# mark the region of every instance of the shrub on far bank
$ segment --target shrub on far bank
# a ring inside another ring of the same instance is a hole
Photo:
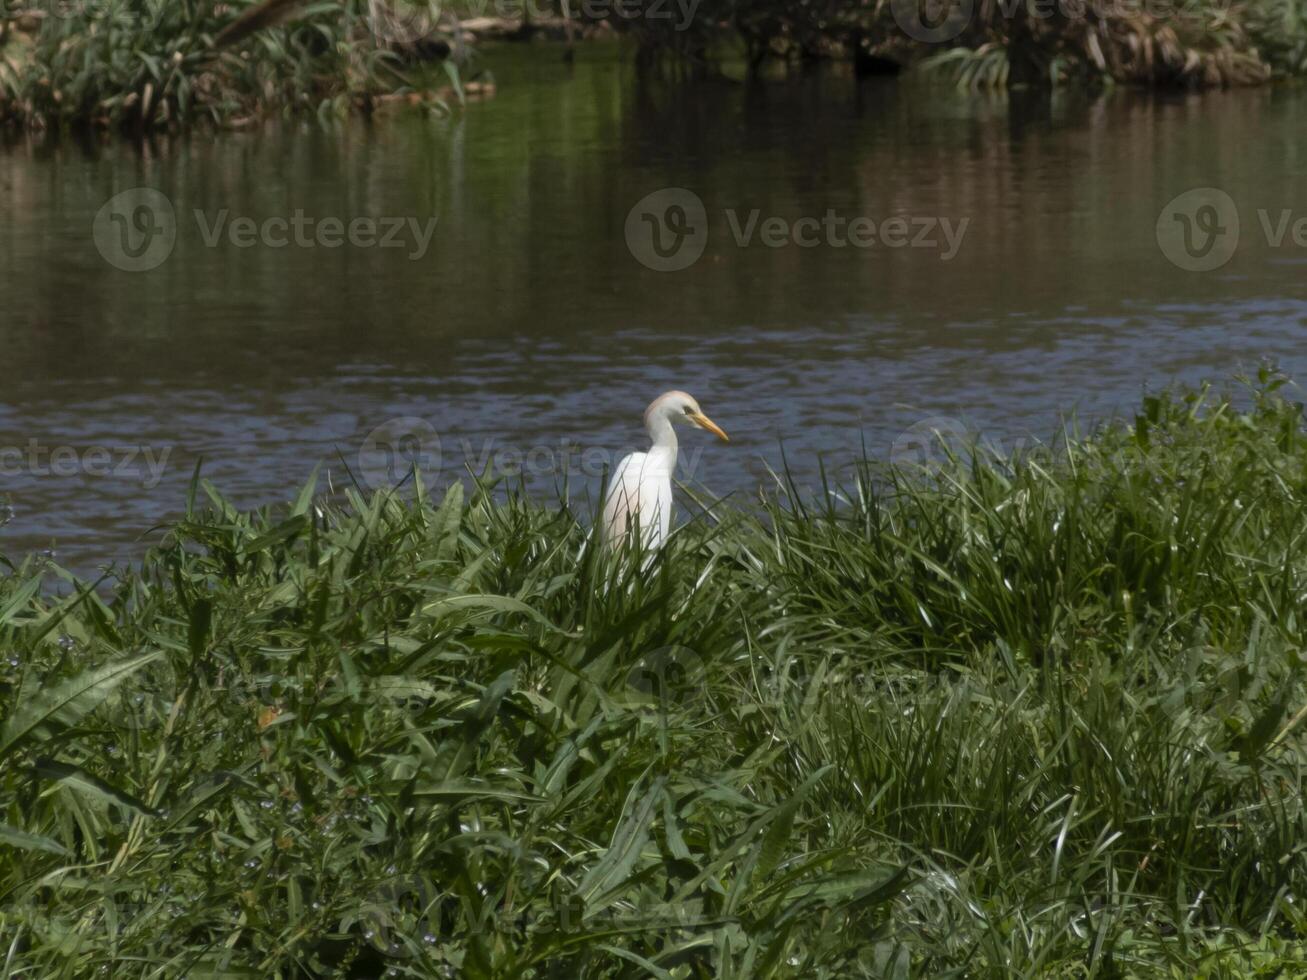
[[[1224,0],[876,0],[820,0],[803,4],[782,0],[702,0],[698,3],[635,0],[619,5],[601,4],[609,24],[637,38],[648,52],[670,51],[700,60],[725,39],[740,38],[752,63],[775,59],[795,62],[833,56],[850,58],[870,72],[925,62],[954,76],[963,86],[1000,88],[1015,84],[1036,86],[1078,83],[1194,88],[1259,84],[1276,77],[1301,74],[1307,66],[1307,6],[1299,0],[1263,0],[1235,5]]]

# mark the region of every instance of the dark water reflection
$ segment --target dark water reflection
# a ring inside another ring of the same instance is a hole
[[[565,469],[584,488],[607,457],[638,442],[640,411],[651,396],[673,385],[693,391],[736,440],[727,448],[690,438],[692,477],[716,492],[752,489],[786,453],[801,479],[814,476],[817,454],[885,453],[914,422],[946,416],[1001,443],[1053,432],[1065,411],[1096,417],[1132,406],[1145,385],[1228,375],[1268,357],[1303,375],[1307,247],[1267,244],[1257,209],[1307,218],[1307,93],[1278,89],[1166,99],[1127,96],[1010,103],[880,80],[859,83],[833,72],[782,84],[639,84],[613,50],[593,47],[569,70],[551,48],[495,56],[500,96],[445,121],[410,116],[329,131],[295,125],[137,147],[15,144],[0,155],[1,447],[8,447],[0,489],[16,511],[0,542],[10,555],[55,545],[62,560],[81,568],[142,553],[141,534],[178,511],[194,465],[244,505],[286,499],[320,459],[339,481],[375,427],[399,416],[424,419],[440,439],[425,446],[430,483],[456,478],[465,457],[525,462],[542,485]],[[956,257],[923,248],[737,247],[726,210],[795,219],[826,214],[968,220]],[[219,216],[440,218],[430,249],[331,248],[206,246],[192,213]],[[172,257],[149,273],[124,273],[104,260],[90,232],[97,212],[115,193],[141,185],[159,188],[176,206],[179,234]],[[1219,186],[1235,200],[1243,226],[1234,258],[1214,272],[1187,272],[1169,261],[1155,238],[1159,213],[1173,196],[1196,186]],[[679,273],[647,270],[626,247],[627,212],[646,194],[668,185],[691,189],[705,204],[710,232],[702,258]],[[67,446],[59,476],[28,460],[33,439],[44,452]],[[143,457],[126,460],[127,446],[167,455],[157,486]]]

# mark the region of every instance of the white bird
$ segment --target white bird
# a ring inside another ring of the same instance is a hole
[[[678,445],[674,422],[688,422],[715,434],[723,441],[729,441],[726,433],[706,416],[695,399],[683,391],[670,391],[656,398],[644,412],[644,426],[652,441],[651,451],[630,453],[618,463],[613,473],[603,506],[603,537],[613,547],[629,535],[637,535],[644,548],[654,550],[660,547],[669,535],[673,500],[671,479],[677,462]]]

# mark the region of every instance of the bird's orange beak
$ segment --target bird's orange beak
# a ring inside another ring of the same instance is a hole
[[[714,434],[724,442],[730,442],[729,438],[723,430],[704,414],[700,413],[689,414],[690,420],[698,426]]]

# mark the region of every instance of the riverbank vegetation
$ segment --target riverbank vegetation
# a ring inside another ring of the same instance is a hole
[[[0,976],[537,977],[1272,976],[1307,956],[1304,603],[1307,587],[1307,431],[1292,389],[1266,374],[1248,398],[1195,392],[1148,398],[1133,419],[1008,459],[922,447],[927,466],[861,465],[843,490],[779,492],[760,507],[724,502],[690,520],[646,571],[595,548],[585,508],[542,504],[485,484],[329,503],[309,485],[287,508],[243,514],[198,480],[186,515],[136,569],[92,588],[33,558],[0,579]]]
[[[1269,0],[1233,5],[1222,0],[884,0],[870,4],[832,0],[807,4],[762,0],[743,4],[701,0],[687,30],[675,17],[653,17],[650,11],[665,6],[662,0],[640,0],[647,17],[612,18],[614,25],[638,34],[648,45],[702,54],[726,35],[740,38],[753,64],[776,60],[796,63],[831,57],[847,58],[869,73],[920,65],[952,74],[966,88],[1042,87],[1069,84],[1097,86],[1120,84],[1154,88],[1202,88],[1259,84],[1307,71],[1307,6],[1300,0]]]
[[[236,128],[267,116],[295,112],[336,116],[373,109],[381,100],[412,95],[432,106],[436,98],[414,87],[411,75],[415,56],[422,54],[416,23],[374,14],[368,2],[287,3],[283,0],[216,2],[212,0],[31,0],[27,6],[11,7],[0,46],[0,121],[37,128],[84,124],[142,131],[205,122]],[[430,54],[444,56],[452,49],[437,46]]]
[[[1070,84],[1195,88],[1255,84],[1302,73],[1307,66],[1307,9],[1302,0],[1271,0],[1234,6],[1219,0],[1083,0],[939,3],[891,0],[870,4],[841,0],[798,5],[785,0],[622,0],[512,0],[445,5],[426,0],[12,0],[0,9],[0,121],[36,128],[84,124],[147,130],[209,121],[229,127],[292,111],[339,115],[399,99],[438,108],[446,104],[413,69],[415,62],[439,60],[451,68],[450,97],[462,97],[454,67],[468,54],[469,26],[496,36],[526,39],[543,35],[570,42],[601,29],[633,39],[637,61],[648,67],[668,55],[703,72],[718,70],[724,60],[742,60],[755,70],[769,62],[792,65],[833,58],[849,60],[862,72],[893,72],[916,65],[948,73],[966,88]]]

